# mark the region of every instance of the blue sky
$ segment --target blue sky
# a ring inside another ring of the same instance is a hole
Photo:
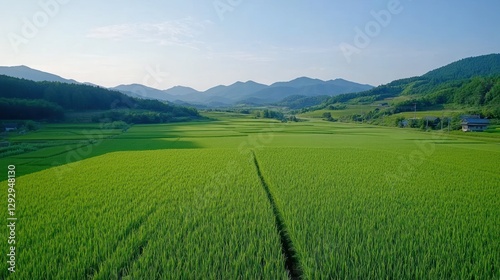
[[[65,77],[110,87],[122,84],[140,83],[163,90],[176,85],[190,86],[201,91],[217,85],[250,80],[266,84],[306,76],[323,79],[342,78],[357,82],[378,85],[400,78],[418,75],[462,58],[500,52],[500,20],[498,16],[500,0],[473,1],[389,0],[360,1],[321,0],[314,1],[212,0],[97,1],[58,0],[2,1],[0,15],[0,66],[25,65]]]

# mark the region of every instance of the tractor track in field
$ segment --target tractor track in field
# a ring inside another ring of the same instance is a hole
[[[303,272],[301,267],[299,258],[297,253],[294,248],[293,243],[288,232],[287,228],[280,211],[276,203],[268,185],[263,176],[256,156],[254,151],[252,149],[252,154],[257,173],[263,187],[266,193],[272,208],[275,217],[275,221],[277,232],[280,237],[281,244],[283,253],[285,257],[285,267],[288,272],[290,279],[302,279]]]
[[[100,276],[101,271],[100,266],[111,259],[117,254],[119,246],[124,243],[126,243],[129,238],[140,230],[141,227],[146,223],[150,216],[154,215],[158,211],[159,207],[158,206],[154,206],[143,215],[139,217],[135,221],[128,225],[120,239],[117,243],[114,250],[109,258],[104,260],[100,263],[96,263],[91,267],[87,268],[87,272],[86,274],[88,279],[93,279]],[[118,272],[118,279],[122,279],[126,278],[129,274],[130,270],[135,262],[141,257],[145,248],[146,248],[150,240],[148,233],[147,236],[135,245],[132,254],[130,254],[128,259],[124,260],[120,266],[116,268]]]

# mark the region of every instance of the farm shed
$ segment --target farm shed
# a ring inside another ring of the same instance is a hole
[[[465,132],[479,131],[483,131],[487,129],[487,127],[489,124],[489,120],[487,119],[482,119],[478,117],[467,117],[462,119],[462,130]]]

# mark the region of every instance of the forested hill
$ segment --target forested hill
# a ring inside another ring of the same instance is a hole
[[[37,82],[0,75],[0,119],[63,119],[65,112],[76,111],[80,112],[119,109],[132,109],[126,114],[130,121],[146,123],[151,122],[165,122],[183,118],[192,118],[199,117],[198,112],[194,109],[164,103],[154,100],[145,100],[130,97],[119,92],[93,86],[78,84],[71,84],[55,82]]]
[[[436,69],[429,72],[422,76],[425,78],[435,79],[440,81],[444,81],[466,79],[478,76],[500,75],[500,54],[492,54],[476,57],[466,58]]]
[[[361,93],[345,94],[329,98],[317,108],[324,108],[336,103],[367,104],[382,100],[391,100],[391,108],[386,111],[390,113],[396,113],[413,107],[409,104],[417,104],[420,109],[430,108],[439,105],[451,104],[461,106],[475,108],[488,117],[500,118],[500,53],[476,57],[466,58],[429,72],[421,76],[397,80],[392,82]]]

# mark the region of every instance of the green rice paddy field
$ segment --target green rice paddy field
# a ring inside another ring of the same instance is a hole
[[[126,131],[101,129],[98,125],[48,125],[37,132],[12,137],[11,141],[26,143],[51,143],[35,151],[0,158],[4,225],[0,233],[3,238],[0,279],[347,279],[500,279],[500,135],[431,133],[413,130],[327,122],[315,119],[297,123],[283,123],[234,115],[211,113],[220,121],[151,125],[135,125]],[[8,244],[8,191],[7,171],[9,165],[15,165],[15,244]],[[8,254],[15,245],[15,272],[9,272]]]

